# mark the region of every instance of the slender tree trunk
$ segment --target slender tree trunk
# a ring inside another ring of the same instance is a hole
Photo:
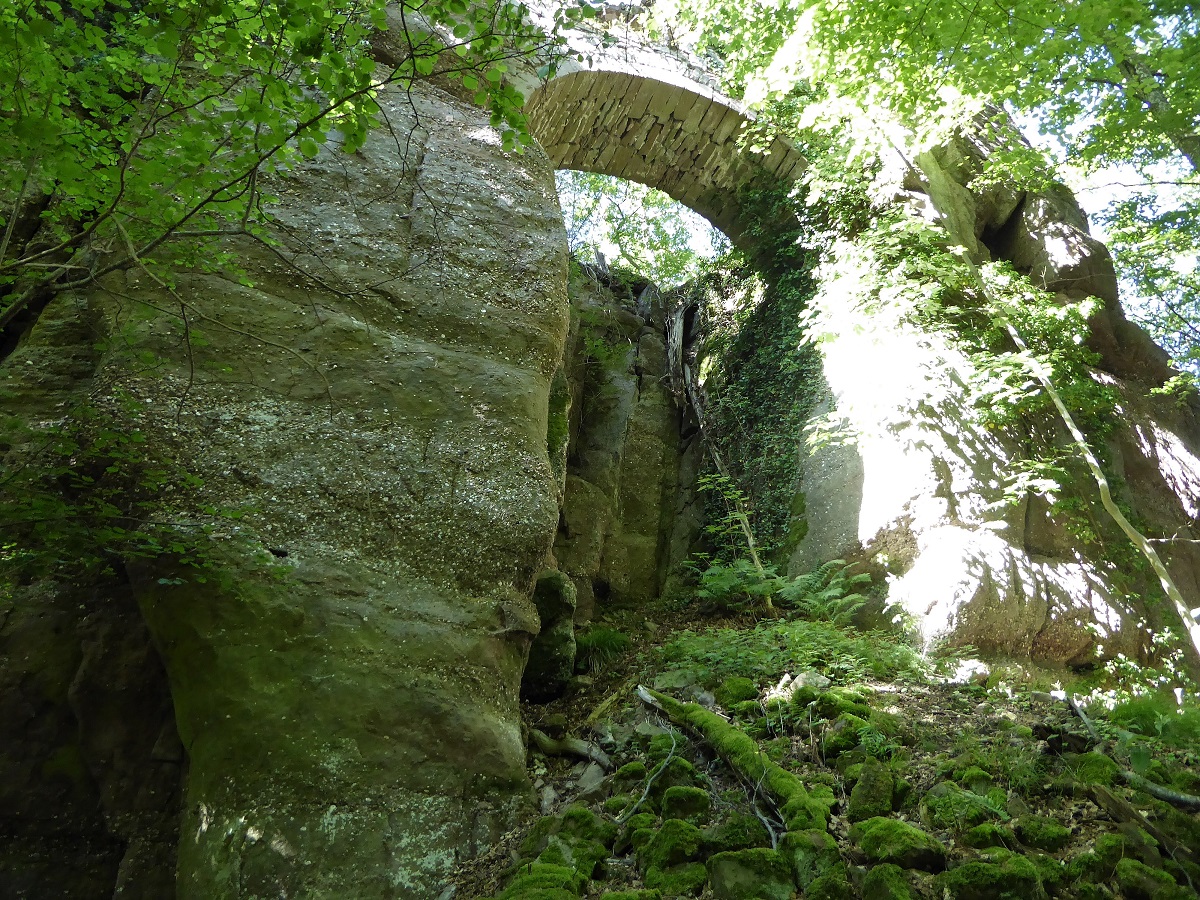
[[[1178,117],[1177,112],[1169,101],[1150,68],[1136,53],[1118,55],[1120,68],[1124,71],[1126,91],[1163,119],[1169,121]],[[1168,128],[1163,132],[1180,153],[1187,159],[1193,170],[1200,171],[1200,134],[1180,128]]]

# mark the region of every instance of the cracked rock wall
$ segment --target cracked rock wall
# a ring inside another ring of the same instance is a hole
[[[568,330],[566,245],[549,163],[536,148],[520,157],[504,155],[483,113],[430,89],[381,97],[389,121],[353,156],[329,151],[275,182],[278,249],[244,241],[230,246],[254,286],[214,274],[182,274],[173,296],[136,271],[85,297],[61,297],[4,367],[4,403],[34,427],[29,443],[11,448],[11,463],[84,395],[113,431],[141,430],[149,446],[198,478],[195,486],[159,497],[153,518],[182,526],[209,520],[206,507],[240,507],[246,513],[204,537],[205,578],[164,558],[128,559],[122,584],[96,587],[90,603],[102,609],[119,593],[142,610],[162,691],[165,671],[185,765],[177,891],[180,898],[291,896],[436,898],[457,859],[489,844],[528,790],[517,706],[520,675],[539,619],[530,599],[535,577],[546,565],[558,521],[558,492],[547,454],[547,398]],[[80,771],[75,813],[40,822],[5,820],[26,842],[5,849],[5,872],[28,871],[42,851],[84,830],[117,845],[129,836],[103,824],[105,786]],[[69,730],[73,661],[55,662],[77,640],[70,625],[39,661],[3,661],[12,679],[42,678],[45,729]],[[0,760],[5,784],[31,770],[52,785],[78,770],[52,738],[6,749]],[[120,847],[90,854],[88,886],[71,896],[110,896]],[[52,383],[36,359],[63,352],[64,341],[79,369]],[[11,648],[31,626],[26,615],[9,617],[0,633]],[[64,337],[54,323],[82,318],[88,326]],[[178,823],[179,795],[157,808]],[[140,896],[166,896],[146,876]],[[189,309],[190,346],[185,340],[180,301]],[[38,587],[47,598],[67,588],[49,582]],[[33,618],[53,615],[49,599]]]

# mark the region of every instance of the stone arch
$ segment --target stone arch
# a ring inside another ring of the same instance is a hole
[[[806,165],[797,149],[778,138],[762,153],[749,149],[740,138],[751,119],[739,104],[696,80],[664,68],[651,68],[634,63],[621,67],[606,65],[566,72],[534,88],[526,105],[531,132],[557,168],[581,170],[632,180],[660,190],[704,217],[743,250],[752,250],[748,219],[741,207],[739,189],[757,179],[793,181]]]

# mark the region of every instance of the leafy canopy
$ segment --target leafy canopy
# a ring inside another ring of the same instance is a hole
[[[1200,56],[1200,16],[1187,0],[1037,0],[1015,4],[960,3],[955,0],[772,0],[751,4],[719,0],[659,0],[652,9],[650,25],[661,35],[689,44],[720,66],[728,89],[767,109],[778,122],[841,132],[851,165],[868,159],[876,146],[898,140],[918,149],[938,140],[969,116],[992,103],[1038,124],[1051,150],[1084,173],[1116,169],[1120,181],[1140,185],[1101,216],[1135,315],[1172,353],[1177,362],[1196,371],[1200,350],[1196,285],[1200,278],[1200,82],[1194,76]],[[1042,163],[1030,148],[1025,159],[1004,159],[1004,179],[1036,178]]]
[[[36,292],[82,284],[117,268],[140,264],[171,240],[167,262],[203,264],[205,241],[231,233],[254,233],[267,219],[261,177],[332,144],[353,153],[380,118],[379,91],[390,84],[404,88],[435,75],[458,82],[490,111],[507,150],[529,141],[521,113],[523,97],[503,80],[510,61],[556,44],[530,21],[525,7],[504,2],[348,0],[18,0],[0,5],[0,321],[3,326]],[[591,7],[572,6],[559,11],[553,30],[570,24]],[[387,48],[379,52],[380,34],[385,31]]]
[[[594,173],[562,170],[556,172],[556,182],[571,250],[586,259],[598,251],[612,255],[609,263],[630,269],[663,287],[678,285],[698,275],[706,260],[728,249],[728,240],[699,216],[662,192],[631,181]]]

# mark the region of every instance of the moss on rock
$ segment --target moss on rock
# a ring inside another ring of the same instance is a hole
[[[814,880],[805,891],[805,900],[851,900],[853,892],[843,864],[834,871],[821,876]]]
[[[1094,843],[1092,849],[1071,859],[1067,866],[1067,876],[1071,881],[1100,882],[1107,881],[1113,877],[1118,862],[1131,853],[1123,835],[1105,834],[1098,837]]]
[[[719,823],[703,830],[703,834],[705,851],[710,855],[721,852],[741,850],[770,844],[770,836],[765,826],[754,816],[743,813],[735,812]]]
[[[756,897],[765,900],[790,900],[796,890],[790,866],[778,852],[763,847],[745,850],[720,853],[709,858],[707,865],[713,896],[719,900],[751,900]]]
[[[499,896],[499,900],[558,900],[578,897],[587,879],[568,867],[534,862],[521,868],[516,877]]]
[[[648,771],[644,763],[640,761],[634,761],[624,765],[615,772],[612,777],[614,792],[622,792],[631,790],[634,786],[638,786],[642,784],[648,775]]]
[[[1051,852],[1055,852],[1065,847],[1070,838],[1070,829],[1049,818],[1036,816],[1024,816],[1015,823],[1015,834],[1022,843],[1029,847]]]
[[[985,823],[967,830],[962,839],[964,844],[969,847],[977,849],[986,849],[996,847],[1001,847],[1011,850],[1017,849],[1017,839],[1010,829],[991,823]]]
[[[585,840],[598,842],[606,847],[612,847],[617,834],[617,827],[614,823],[604,820],[589,808],[581,804],[573,804],[559,814],[556,832]]]
[[[884,817],[876,817],[856,824],[851,828],[850,838],[871,861],[878,863],[892,863],[905,868],[914,868],[934,872],[941,870],[945,864],[946,850],[932,835],[908,823]]]
[[[927,826],[935,829],[966,830],[1004,815],[1002,807],[997,805],[997,798],[986,797],[963,789],[952,782],[943,782],[932,787],[923,797],[921,803],[921,818]]]
[[[707,880],[707,871],[703,863],[690,863],[663,870],[653,868],[647,871],[645,879],[648,886],[658,890],[666,897],[675,898],[699,894]]]
[[[1115,879],[1123,894],[1131,900],[1182,900],[1186,897],[1195,897],[1194,893],[1180,888],[1172,877],[1166,872],[1154,869],[1139,861],[1126,857],[1118,862],[1115,869]]]
[[[911,900],[913,894],[903,869],[895,864],[886,863],[873,867],[863,879],[862,890],[863,900]]]
[[[836,840],[825,830],[811,830],[800,832],[787,832],[779,842],[779,853],[787,861],[795,881],[802,889],[806,889],[816,879],[831,872],[841,864],[841,858]]]
[[[664,694],[650,692],[656,701],[666,710],[673,720],[685,723],[704,737],[729,764],[747,778],[763,786],[780,805],[789,830],[804,830],[811,827],[825,828],[829,807],[824,796],[810,798],[809,793],[797,777],[769,760],[763,758],[755,741],[719,716],[694,703],[684,704]]]
[[[734,676],[726,679],[714,692],[717,702],[727,709],[732,707],[736,703],[756,700],[758,696],[758,689],[754,682],[748,678]]]
[[[1087,784],[1093,784],[1105,786],[1111,785],[1119,777],[1120,769],[1117,763],[1108,756],[1101,753],[1092,752],[1077,755],[1067,760],[1067,764],[1077,781]]]
[[[850,796],[847,811],[848,821],[855,822],[889,814],[893,808],[894,776],[886,764],[879,760],[871,759],[864,764]]]
[[[700,788],[685,786],[672,786],[663,793],[661,804],[661,812],[664,819],[681,819],[701,825],[708,817],[711,807],[711,799],[707,791]]]
[[[646,844],[637,850],[637,861],[639,867],[644,873],[653,868],[665,870],[671,867],[694,861],[699,858],[703,839],[700,831],[695,825],[678,819],[667,819]]]
[[[1043,896],[1040,878],[1036,867],[1022,855],[1002,849],[994,849],[983,859],[969,861],[940,875],[935,883],[939,889],[944,889],[957,900],[1022,900]]]

